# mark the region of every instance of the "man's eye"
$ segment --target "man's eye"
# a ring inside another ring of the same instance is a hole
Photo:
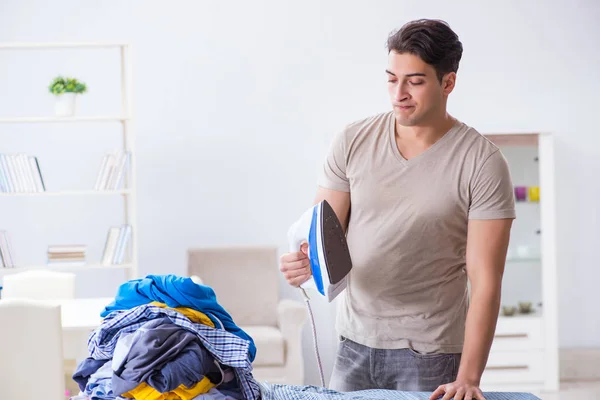
[[[410,81],[408,82],[412,85],[420,85],[424,83],[423,81],[419,81],[415,82]]]
[[[388,80],[389,83],[395,83],[398,81],[394,80]]]

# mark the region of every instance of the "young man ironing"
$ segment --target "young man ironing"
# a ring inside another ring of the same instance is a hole
[[[353,265],[346,290],[341,296],[336,326],[341,338],[330,386],[333,390],[348,391],[376,388],[433,392],[431,398],[483,399],[479,384],[493,338],[500,304],[501,285],[510,231],[515,214],[512,182],[506,161],[498,148],[473,129],[447,113],[447,99],[455,87],[457,71],[462,54],[462,43],[446,23],[433,20],[419,20],[407,24],[387,40],[389,53],[387,71],[388,89],[393,110],[352,123],[336,135],[324,165],[315,202],[327,199],[345,227]],[[304,250],[282,255],[280,268],[291,285],[297,286],[310,278],[310,267]],[[471,285],[470,302],[467,287],[467,279]]]

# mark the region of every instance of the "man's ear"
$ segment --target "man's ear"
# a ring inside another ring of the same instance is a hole
[[[445,74],[442,81],[442,89],[445,96],[449,95],[453,90],[455,86],[456,80],[456,74],[455,72],[451,72],[446,74]]]

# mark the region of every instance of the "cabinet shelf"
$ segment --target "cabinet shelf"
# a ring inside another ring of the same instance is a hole
[[[116,42],[101,42],[79,42],[57,43],[0,43],[0,49],[4,49],[8,50],[15,49],[57,49],[80,48],[120,48],[130,46],[126,43]]]
[[[540,310],[536,310],[531,313],[527,314],[519,313],[518,312],[511,316],[503,315],[501,310],[498,319],[504,323],[510,323],[510,321],[514,321],[513,323],[517,324],[521,322],[531,322],[535,321],[541,323],[543,316],[543,312]]]
[[[37,265],[18,267],[4,268],[0,268],[0,276],[17,273],[34,270],[46,269],[51,270],[65,272],[71,272],[95,270],[99,270],[104,269],[108,270],[123,269],[129,269],[133,267],[133,264],[115,264],[105,265],[98,263],[94,264],[72,265]]]
[[[130,117],[124,116],[87,116],[65,117],[59,117],[50,116],[46,117],[22,117],[4,118],[0,118],[0,123],[52,123],[87,122],[119,122],[128,121]]]
[[[528,262],[533,263],[540,263],[542,258],[533,256],[527,257],[520,257],[516,256],[514,257],[507,257],[506,260],[507,263],[524,263]]]
[[[0,197],[33,196],[33,197],[48,196],[91,196],[114,195],[131,195],[131,190],[128,189],[124,190],[108,190],[104,191],[92,190],[75,191],[39,192],[6,192],[0,193]]]

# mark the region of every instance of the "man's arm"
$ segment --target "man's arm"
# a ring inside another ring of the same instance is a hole
[[[443,400],[456,399],[477,399],[484,400],[483,394],[479,388],[481,377],[486,364],[496,328],[500,305],[501,291],[501,285],[512,223],[512,219],[473,220],[469,220],[468,227],[466,259],[467,272],[471,285],[471,299],[466,319],[465,336],[462,357],[456,381],[440,387],[431,395],[430,399],[435,399],[444,394]]]
[[[346,165],[347,161],[346,146],[347,138],[346,131],[343,130],[335,135],[333,139],[322,170],[318,180],[317,190],[313,205],[325,200],[330,204],[345,232],[347,229],[350,211],[350,183],[346,173]],[[306,242],[301,245],[300,251],[287,253],[282,256],[280,262],[280,268],[289,284],[293,286],[298,286],[310,278],[311,272],[309,259],[307,255],[308,251],[308,245]]]
[[[314,204],[321,202],[322,200],[326,200],[331,206],[342,226],[345,232],[347,229],[350,211],[350,194],[349,192],[327,189],[319,186],[315,197]]]
[[[466,264],[468,277],[471,284],[471,300],[466,321],[465,342],[457,380],[471,382],[478,387],[486,364],[496,327],[500,305],[501,291],[501,286],[512,223],[512,219],[500,219],[498,220],[470,220],[468,226]]]

